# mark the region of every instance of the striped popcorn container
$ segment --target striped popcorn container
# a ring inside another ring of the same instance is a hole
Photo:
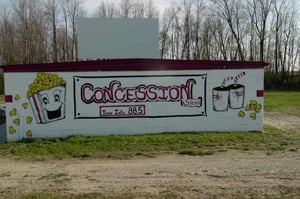
[[[38,73],[37,77],[34,81],[29,87],[27,94],[28,99],[34,115],[35,119],[38,124],[44,124],[55,121],[60,120],[65,118],[65,108],[66,104],[65,100],[66,94],[66,81],[54,74]]]

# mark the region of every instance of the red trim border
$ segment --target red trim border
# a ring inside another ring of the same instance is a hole
[[[106,60],[88,61],[71,62],[55,63],[33,64],[27,64],[5,65],[1,67],[5,73],[22,72],[65,72],[88,71],[151,71],[182,70],[200,70],[233,69],[262,69],[270,64],[263,62],[230,61],[216,61],[194,60],[177,60],[155,59],[104,59]]]
[[[264,97],[264,90],[257,90],[257,97]]]
[[[13,101],[13,96],[11,95],[5,95],[5,102],[8,103],[12,103]]]

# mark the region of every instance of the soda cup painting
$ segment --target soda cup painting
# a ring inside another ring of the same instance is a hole
[[[233,77],[225,77],[220,87],[217,87],[213,88],[213,110],[216,111],[228,111],[228,108],[233,109],[240,109],[244,107],[245,90],[245,86],[241,84],[238,84],[238,80],[247,74],[245,72],[241,72],[233,78]],[[234,80],[234,83],[227,86],[226,85],[231,81]]]
[[[244,107],[244,102],[245,90],[245,86],[240,84],[236,84],[234,85],[230,85],[229,88],[229,104],[231,109],[239,109]]]
[[[216,111],[227,111],[228,109],[228,105],[229,91],[227,87],[225,87],[219,86],[221,87],[217,87],[213,88],[213,109]]]
[[[27,97],[29,100],[31,108],[32,108],[33,114],[38,124],[44,124],[58,120],[65,119],[65,104],[66,104],[65,100],[66,92],[66,81],[62,78],[61,78],[56,74],[38,73],[36,78],[33,83],[29,85],[29,88],[27,92]]]

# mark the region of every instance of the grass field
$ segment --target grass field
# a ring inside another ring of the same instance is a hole
[[[265,102],[264,107],[265,111],[284,112],[286,113],[295,115],[300,116],[300,92],[266,92],[265,97]]]
[[[198,133],[188,133],[161,134],[149,135],[127,136],[115,136],[93,137],[74,136],[64,140],[60,139],[36,141],[25,141],[13,143],[7,143],[0,146],[0,156],[29,160],[41,160],[75,158],[102,158],[125,159],[141,156],[151,157],[163,154],[169,154],[173,153],[193,155],[210,155],[230,150],[240,150],[244,151],[259,150],[265,151],[268,154],[278,151],[297,151],[300,147],[300,136],[295,132],[298,130],[290,130],[286,131],[277,129],[270,126],[264,126],[264,133]],[[265,111],[280,111],[300,116],[300,111],[298,103],[300,102],[300,92],[267,92],[265,98]]]
[[[262,150],[268,153],[280,150],[297,150],[293,144],[299,144],[300,140],[286,133],[283,134],[280,130],[266,126],[263,133],[203,133],[199,134],[185,133],[149,135],[129,136],[120,136],[90,137],[76,136],[63,140],[57,139],[49,141],[40,141],[28,142],[8,143],[0,146],[0,150],[1,156],[11,157],[19,159],[40,160],[74,158],[111,158],[118,159],[131,158],[137,156],[145,156],[152,157],[161,154],[167,154],[174,153],[194,155],[211,155],[218,152],[222,152],[233,149],[246,151],[253,150]]]

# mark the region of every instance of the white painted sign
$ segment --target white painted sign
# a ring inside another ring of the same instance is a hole
[[[165,75],[131,76],[74,76],[75,106],[75,118],[124,118],[143,117],[147,118],[168,117],[179,117],[202,116],[206,116],[206,102],[205,96],[206,82],[207,74],[200,74],[198,75]]]
[[[263,79],[264,63],[232,62],[172,61],[168,60],[111,60],[104,61],[69,63],[62,64],[26,65],[4,66],[7,130],[7,141],[14,141],[26,138],[48,138],[65,137],[73,135],[110,135],[115,134],[120,135],[171,132],[205,132],[218,131],[222,132],[243,131],[262,131],[263,125],[263,100],[264,90]],[[165,68],[165,70],[156,70],[156,68]],[[118,68],[117,72],[112,68]]]

